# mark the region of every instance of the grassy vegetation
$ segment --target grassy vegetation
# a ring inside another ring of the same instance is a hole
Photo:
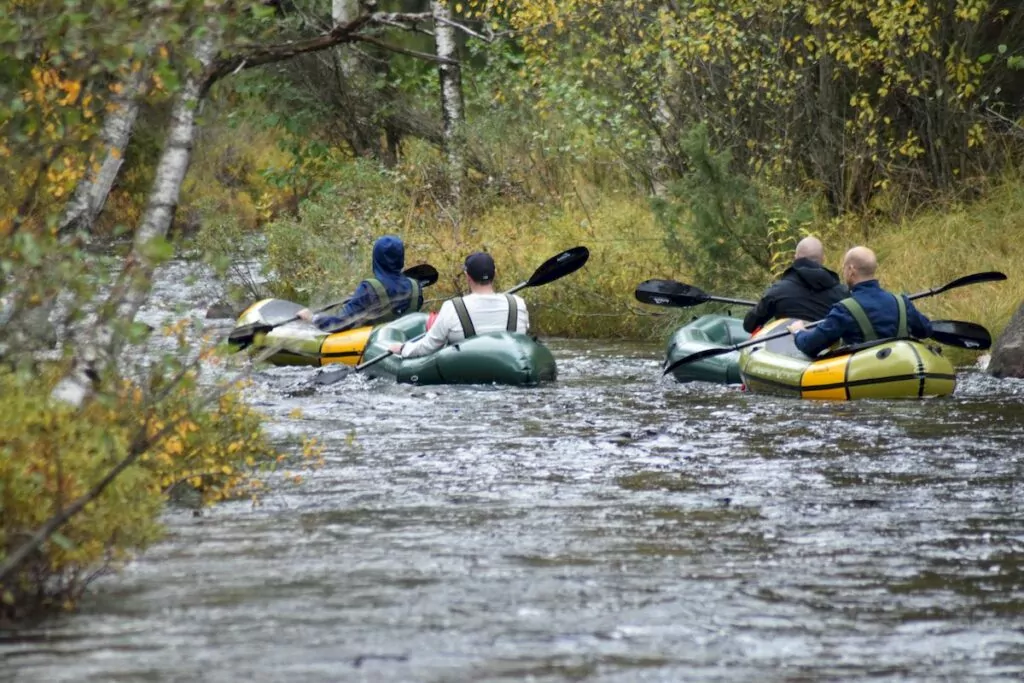
[[[910,293],[941,285],[965,274],[991,270],[1003,271],[1009,277],[1008,281],[960,288],[917,302],[920,308],[928,317],[971,321],[987,326],[995,339],[1024,300],[1024,281],[1019,271],[1024,258],[1024,176],[1020,171],[1006,175],[991,185],[980,200],[969,203],[952,202],[934,205],[897,221],[884,219],[848,221],[828,236],[829,261],[837,267],[846,248],[863,243],[876,250],[880,263],[880,281],[889,289]],[[970,362],[977,354],[954,350],[951,355],[958,362]]]
[[[646,309],[633,300],[632,291],[639,282],[650,277],[672,278],[705,287],[709,284],[693,281],[686,266],[665,248],[665,232],[655,223],[648,198],[630,191],[615,192],[576,185],[572,191],[536,199],[497,200],[459,221],[422,196],[423,187],[411,168],[389,174],[367,172],[365,168],[347,173],[338,185],[303,205],[298,216],[282,215],[268,226],[266,253],[279,279],[273,286],[275,293],[320,304],[346,292],[369,272],[369,247],[376,236],[390,231],[403,237],[407,246],[407,265],[427,261],[439,269],[442,279],[427,295],[436,301],[453,295],[461,285],[461,259],[472,250],[485,249],[493,254],[499,269],[499,287],[507,287],[526,278],[547,257],[576,244],[588,245],[593,256],[584,270],[560,282],[525,293],[537,332],[553,336],[661,339],[675,323],[703,310],[670,311]],[[902,219],[851,217],[839,222],[817,219],[806,228],[826,239],[829,265],[837,269],[846,248],[863,243],[878,251],[884,287],[911,292],[935,286],[971,272],[1000,269],[1012,277],[1009,282],[963,288],[920,302],[922,310],[933,317],[969,320],[986,325],[995,335],[1003,329],[1024,295],[1024,281],[1016,277],[1016,264],[1024,262],[1024,242],[1018,238],[1024,219],[1024,177],[1011,174],[992,186],[979,202],[939,204]],[[758,292],[749,285],[732,290],[720,284],[714,294],[756,296]],[[765,272],[756,275],[766,285],[772,277]]]

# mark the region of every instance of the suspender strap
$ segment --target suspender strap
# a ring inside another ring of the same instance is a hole
[[[377,306],[368,312],[367,318],[372,319],[377,319],[387,317],[392,314],[390,299],[384,286],[380,281],[375,278],[370,278],[365,281],[371,286],[378,299]]]
[[[506,294],[505,297],[508,303],[509,309],[506,330],[509,332],[516,332],[518,320],[518,307],[515,298],[510,294]]]
[[[873,341],[879,339],[863,308],[853,297],[850,297],[838,302],[847,309],[857,323],[861,331],[863,337],[863,341]]]
[[[406,311],[408,313],[420,311],[420,298],[421,288],[420,283],[416,280],[408,277],[411,287],[409,305]]]
[[[902,295],[894,295],[896,299],[898,308],[898,323],[897,338],[908,338],[908,327],[906,301]]]
[[[452,301],[464,333],[466,339],[470,338],[476,335],[476,331],[462,297],[455,297]]]

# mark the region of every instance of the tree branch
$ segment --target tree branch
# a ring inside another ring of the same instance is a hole
[[[458,65],[458,61],[444,58],[436,55],[411,50],[390,44],[371,36],[361,35],[357,35],[352,38],[354,42],[363,42],[375,45],[389,51],[423,60],[441,64]]]
[[[398,23],[413,24],[433,18],[430,13],[378,13],[360,15],[349,22],[337,25],[327,32],[312,38],[290,41],[270,46],[249,46],[239,49],[237,53],[217,58],[204,75],[201,96],[218,80],[237,71],[290,59],[300,54],[321,51],[343,43],[362,41],[373,42],[359,32],[369,27]]]
[[[449,25],[462,31],[468,35],[475,37],[488,43],[493,43],[496,38],[496,34],[492,31],[489,30],[490,36],[486,36],[471,29],[463,24],[453,20],[441,17],[435,17],[436,22]]]

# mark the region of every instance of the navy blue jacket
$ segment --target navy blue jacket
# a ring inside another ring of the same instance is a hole
[[[404,245],[399,237],[388,235],[379,238],[374,245],[372,255],[372,265],[374,277],[382,283],[390,299],[390,310],[396,317],[403,314],[410,308],[408,299],[411,289],[409,278],[402,274],[404,263]],[[372,324],[377,319],[387,314],[389,310],[382,310],[376,293],[371,285],[365,279],[357,287],[350,299],[337,316],[325,315],[314,316],[313,323],[322,330],[336,330],[356,326]],[[423,306],[422,287],[417,304],[417,310]]]
[[[798,332],[794,337],[795,346],[809,356],[814,356],[840,339],[848,345],[864,341],[860,328],[846,307],[835,303],[821,324],[810,330]],[[896,337],[898,329],[898,305],[894,295],[881,288],[877,280],[862,281],[852,287],[850,294],[861,305],[879,338]],[[909,334],[920,339],[928,338],[932,333],[932,327],[928,319],[917,310],[904,294]]]

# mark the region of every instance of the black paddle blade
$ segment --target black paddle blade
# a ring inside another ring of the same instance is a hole
[[[410,278],[418,281],[422,287],[430,286],[437,282],[439,275],[437,269],[428,264],[419,264],[403,271],[403,275]]]
[[[985,350],[991,348],[992,340],[989,331],[983,326],[970,322],[951,320],[936,320],[931,322],[933,330],[931,338],[945,345],[972,350]]]
[[[1004,273],[996,271],[986,271],[972,274],[958,278],[944,285],[908,296],[912,300],[938,294],[953,289],[970,285],[991,282],[1006,281],[1007,277]]]
[[[533,274],[524,286],[529,287],[535,287],[547,284],[572,273],[583,267],[589,258],[589,250],[583,246],[578,246],[567,250],[545,261]]]
[[[712,300],[710,296],[698,288],[671,280],[650,279],[641,283],[636,287],[635,294],[636,299],[644,303],[661,306],[682,307],[692,307]]]
[[[276,326],[268,323],[254,323],[248,325],[237,327],[230,332],[227,338],[227,342],[231,345],[243,348],[252,343],[256,334],[270,332]]]

